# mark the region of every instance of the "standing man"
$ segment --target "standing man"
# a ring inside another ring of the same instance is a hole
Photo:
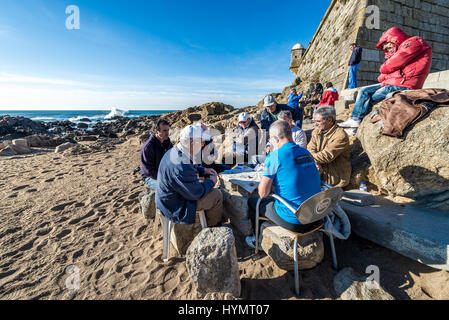
[[[293,109],[298,109],[299,113],[299,121],[296,122],[296,126],[297,126],[302,129],[303,119],[304,110],[303,108],[299,106],[299,102],[303,96],[303,92],[301,92],[298,96],[297,91],[294,87],[288,97],[288,101],[287,105]]]
[[[360,47],[355,44],[357,43],[353,43],[350,45],[350,49],[352,52],[352,54],[348,64],[349,66],[349,84],[348,88],[350,89],[357,88],[357,73],[362,57],[362,53],[363,49]]]
[[[169,138],[170,123],[166,119],[162,118],[157,121],[154,130],[154,132],[149,139],[145,142],[140,151],[141,167],[141,175],[147,187],[153,190],[157,190],[157,179],[158,171],[161,160],[167,151],[173,147],[173,146]]]

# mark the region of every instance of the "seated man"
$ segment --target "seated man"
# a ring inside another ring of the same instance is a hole
[[[278,118],[281,120],[285,121],[289,124],[292,131],[292,138],[294,143],[303,148],[307,148],[307,140],[306,133],[301,129],[294,124],[290,111],[283,111],[279,114]]]
[[[315,124],[316,128],[312,133],[312,137],[308,149],[314,158],[321,175],[321,180],[335,187],[344,187],[348,185],[350,181],[351,172],[352,168],[350,163],[349,138],[344,129],[338,127],[336,123],[336,113],[335,108],[328,106],[324,106],[317,109],[315,113]]]
[[[191,125],[182,130],[180,136],[180,143],[165,154],[160,164],[158,175],[158,186],[156,194],[156,203],[157,207],[167,219],[177,224],[195,224],[196,211],[205,211],[207,221],[209,226],[216,226],[220,224],[222,217],[222,206],[223,200],[221,190],[213,188],[217,182],[218,174],[212,169],[206,169],[196,164],[201,162],[201,151],[205,140],[209,140],[210,136],[206,136],[200,125],[195,126]],[[201,183],[199,177],[210,176]]]
[[[238,139],[239,141],[234,142],[233,151],[240,155],[244,156],[244,162],[248,162],[251,157],[257,154],[258,138],[258,134],[259,128],[253,118],[249,116],[249,114],[245,112],[240,114],[238,119],[239,123],[237,127],[236,131],[239,136]]]
[[[323,87],[321,83],[315,83],[315,88],[312,92],[310,98],[309,98],[305,101],[306,105],[304,108],[304,118],[312,118],[313,116],[313,111],[315,107],[319,104],[322,98],[323,91]]]
[[[273,185],[275,193],[284,199],[295,208],[299,208],[302,203],[321,191],[321,183],[318,171],[315,162],[310,154],[307,150],[296,145],[292,140],[292,132],[289,124],[284,121],[277,121],[270,127],[270,140],[273,145],[275,150],[268,155],[264,167],[263,176],[259,185],[259,195],[263,199],[260,206],[260,217],[266,217],[276,224],[293,232],[306,232],[320,225],[322,221],[309,225],[302,225],[297,219],[295,214],[288,209],[284,204],[272,198],[267,198],[271,193]],[[256,211],[256,207],[259,197],[253,197],[248,200],[249,215],[253,225],[255,227]],[[246,237],[247,244],[251,247],[255,248],[255,236]]]
[[[422,89],[424,83],[430,71],[432,62],[432,47],[423,39],[419,37],[410,37],[404,33],[401,29],[394,27],[385,32],[376,47],[385,51],[386,62],[381,66],[380,70],[381,74],[378,79],[380,84],[364,88],[359,92],[355,106],[351,118],[339,126],[343,127],[358,128],[364,117],[370,113],[374,104],[384,100],[389,93],[408,90]]]
[[[338,91],[334,88],[332,83],[331,82],[327,82],[326,85],[326,91],[324,91],[322,98],[318,107],[322,106],[327,105],[335,107],[335,103],[339,98],[339,96]]]
[[[298,109],[294,109],[284,104],[278,104],[274,98],[270,94],[264,98],[264,109],[261,115],[261,125],[262,129],[268,131],[270,127],[274,122],[278,120],[278,114],[282,111],[287,110],[291,112],[293,116],[293,119],[295,123],[301,120],[300,117],[301,117],[300,113]]]
[[[298,96],[297,91],[297,90],[293,88],[290,93],[288,97],[288,101],[287,105],[293,109],[298,109],[299,111],[299,121],[297,121],[296,125],[300,128],[302,128],[303,120],[303,114],[304,110],[300,105],[299,107],[299,102],[302,98],[303,96],[303,92],[301,92]]]
[[[157,176],[160,163],[162,158],[168,150],[173,147],[169,137],[170,123],[166,119],[161,118],[157,122],[153,131],[154,132],[149,139],[145,142],[140,151],[141,169],[141,175],[147,187],[155,191],[157,187]]]

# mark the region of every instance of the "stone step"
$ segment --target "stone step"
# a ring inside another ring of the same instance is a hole
[[[388,204],[378,204],[362,207],[351,204],[345,201],[341,201],[340,204],[350,218],[352,230],[359,236],[385,247],[405,256],[434,268],[449,271],[449,214],[439,211],[415,207],[409,205],[403,206],[394,203]]]

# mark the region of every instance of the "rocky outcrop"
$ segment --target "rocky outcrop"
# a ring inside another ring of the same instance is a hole
[[[220,228],[208,228],[203,230],[193,241],[187,252],[186,263],[189,274],[196,288],[198,295],[201,297],[209,293],[230,293],[235,297],[239,297],[241,293],[241,284],[235,245],[235,239],[231,228],[222,227]]]
[[[63,144],[62,144],[57,147],[55,151],[55,153],[61,153],[75,146],[75,144],[68,142]]]
[[[4,116],[0,116],[0,138],[4,137],[3,139],[13,139],[27,136],[36,133],[44,133],[48,130],[39,122],[33,121],[27,118],[23,117],[11,117],[6,115]],[[5,138],[4,136],[9,136]]]
[[[381,287],[377,282],[373,281],[367,281],[366,277],[360,276],[356,274],[352,268],[345,268],[336,275],[334,279],[334,289],[338,296],[343,300],[394,300],[394,298]]]
[[[437,108],[429,116],[407,129],[401,139],[387,136],[381,134],[381,121],[373,125],[367,116],[358,131],[357,136],[368,156],[376,176],[372,183],[376,184],[381,191],[392,196],[399,196],[414,199],[420,205],[449,211],[449,122],[445,121],[449,116],[449,108]]]

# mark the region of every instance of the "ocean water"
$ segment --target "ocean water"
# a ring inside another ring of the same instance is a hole
[[[108,121],[115,116],[124,116],[130,118],[137,118],[141,116],[147,116],[158,115],[172,111],[174,110],[122,110],[117,108],[113,108],[110,110],[46,110],[28,111],[0,110],[0,116],[7,115],[13,117],[22,116],[30,119],[36,121],[48,122],[68,120],[76,123],[80,122],[81,119],[86,118],[93,122],[100,121]]]

